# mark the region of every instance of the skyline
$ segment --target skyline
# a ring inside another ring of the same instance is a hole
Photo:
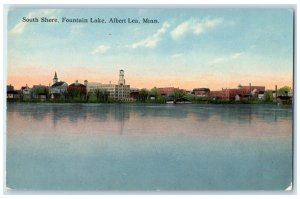
[[[18,88],[25,85],[36,85],[40,83],[46,85],[52,82],[55,70],[60,80],[72,83],[76,80],[102,83],[117,82],[119,69],[125,70],[125,80],[132,87],[140,88],[165,87],[172,86],[190,90],[199,87],[207,87],[214,90],[218,90],[222,88],[232,88],[240,84],[264,85],[269,89],[273,89],[275,85],[281,86],[293,86],[293,9],[228,9],[97,9],[32,9],[16,8],[8,11],[8,39],[7,84],[11,84]],[[24,23],[19,21],[24,17],[57,17],[60,21],[61,17],[74,18],[136,18],[140,19],[144,18],[158,19],[159,23],[149,24],[114,24],[68,23]]]

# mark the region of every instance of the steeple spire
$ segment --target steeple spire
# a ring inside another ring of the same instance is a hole
[[[56,70],[55,73],[53,80],[53,84],[55,84],[58,80]]]

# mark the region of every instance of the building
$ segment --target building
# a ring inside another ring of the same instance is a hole
[[[10,85],[7,85],[7,101],[15,101],[19,99],[20,97],[20,91],[18,90],[14,90],[14,85],[13,87],[10,83]]]
[[[125,83],[124,74],[124,70],[120,70],[119,73],[119,78],[118,85],[116,85],[115,94],[114,99],[120,101],[130,101],[130,85],[126,85]]]
[[[233,97],[235,100],[235,95],[231,95],[230,97],[230,90],[228,89],[221,89],[223,90],[215,91],[210,91],[210,95],[209,93],[210,98],[212,98],[214,100],[228,100]]]
[[[230,89],[228,88],[217,91],[210,91],[209,95],[212,99],[217,100],[221,100],[230,101],[228,100],[242,101],[252,99],[258,99],[258,96],[260,92],[265,92],[265,86],[251,86],[251,84],[248,85],[250,86],[243,86],[239,85],[237,89]]]
[[[259,92],[265,92],[265,86],[252,86],[251,83],[247,86],[238,85],[240,86],[238,86],[238,90],[239,94],[244,95],[248,95],[255,98],[259,98],[258,97]]]
[[[95,82],[87,83],[87,92],[90,92],[95,94],[97,90],[110,92],[109,93],[109,97],[114,100],[123,101],[129,101],[131,100],[130,95],[130,85],[126,85],[125,82],[124,74],[124,70],[120,70],[119,73],[119,77],[118,84],[111,84],[111,82],[108,84],[104,84]]]
[[[197,96],[205,97],[209,96],[210,90],[209,88],[194,88],[192,92],[192,94],[196,95]]]
[[[42,101],[46,101],[46,100],[48,97],[49,92],[49,88],[48,86],[40,85],[34,85],[32,88],[30,94],[31,92],[31,98],[36,99]]]
[[[62,81],[58,81],[57,73],[55,72],[54,78],[53,79],[53,83],[51,87],[50,88],[50,98],[52,99],[56,99],[60,98],[63,94],[67,93],[68,84],[66,82]]]
[[[14,85],[13,87],[10,83],[10,85],[7,85],[7,91],[14,91]]]
[[[260,100],[264,100],[265,98],[265,92],[263,91],[259,91],[258,94],[258,99]]]
[[[20,97],[20,95],[18,91],[16,90],[10,90],[8,91],[7,92],[7,101],[15,101],[19,99]]]
[[[31,91],[32,90],[28,87],[27,83],[26,86],[22,86],[20,92],[21,97],[24,99],[30,99],[31,95],[30,97]]]
[[[87,94],[87,86],[86,86],[88,83],[86,79],[85,81],[85,85],[78,82],[78,80],[76,80],[75,83],[70,84],[67,89],[68,93],[71,94],[82,96],[86,96]]]
[[[133,101],[138,99],[139,95],[140,89],[136,88],[130,88],[130,92],[129,97],[132,99],[130,100],[134,100]]]
[[[96,94],[99,91],[107,91],[109,93],[109,97],[112,99],[115,99],[116,93],[116,85],[114,84],[108,83],[110,84],[105,84],[93,82],[87,84],[87,91],[90,93]]]
[[[114,98],[115,100],[126,101],[130,101],[130,85],[116,85],[116,87],[115,98]]]
[[[162,96],[166,96],[171,94],[172,93],[176,90],[179,90],[179,88],[169,87],[161,87],[163,88],[158,88],[159,91]]]

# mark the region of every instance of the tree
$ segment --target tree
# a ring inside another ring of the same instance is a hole
[[[280,96],[287,96],[289,92],[290,94],[291,90],[291,87],[287,86],[285,86],[283,87],[279,89],[278,88],[277,95]]]
[[[173,95],[175,100],[182,98],[186,96],[186,92],[184,90],[174,89],[173,93],[172,91],[172,95]]]
[[[96,88],[95,92],[97,100],[97,102],[108,102],[109,100],[109,92],[107,90],[97,89]]]
[[[146,89],[144,88],[139,91],[138,100],[144,102],[146,101],[149,95],[149,91]]]
[[[150,90],[149,95],[150,95],[156,98],[154,99],[156,99],[160,96],[160,92],[158,88],[155,87]]]
[[[272,102],[273,100],[273,94],[272,90],[266,90],[264,94],[264,101],[268,102]]]

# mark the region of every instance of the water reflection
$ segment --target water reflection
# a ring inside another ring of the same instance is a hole
[[[228,105],[224,106],[214,105],[207,105],[203,106],[199,105],[162,105],[156,106],[128,105],[118,104],[114,105],[108,104],[92,105],[70,104],[8,104],[7,111],[9,116],[10,113],[16,112],[23,117],[31,117],[36,120],[42,120],[51,114],[53,120],[59,120],[64,118],[68,118],[70,122],[77,122],[78,119],[86,120],[88,116],[103,122],[108,119],[113,119],[119,121],[129,120],[130,116],[138,114],[139,117],[160,117],[183,118],[187,118],[189,113],[195,114],[201,121],[209,120],[211,116],[220,115],[220,119],[226,122],[246,121],[247,122],[251,121],[254,117],[259,118],[267,122],[276,122],[278,118],[283,119],[290,119],[292,115],[292,109],[288,106],[266,106],[268,105],[261,106],[257,105],[253,106],[249,105]]]
[[[252,131],[252,132],[265,130],[270,132],[276,128],[283,132],[291,134],[292,124],[292,108],[288,106],[258,105],[145,105],[123,104],[8,104],[7,113],[8,130],[13,129],[8,133],[16,131],[21,126],[33,129],[32,125],[43,124],[43,130],[54,131],[87,132],[85,133],[94,132],[100,133],[113,132],[117,134],[132,133],[168,133],[172,132],[177,133],[187,132],[194,133],[198,133],[201,131],[207,133],[211,132],[215,133],[225,131],[232,132],[241,130]]]
[[[291,183],[292,175],[292,108],[283,106],[237,105],[150,105],[118,104],[8,104],[7,111],[7,183],[9,187],[17,189],[30,189],[41,190],[45,189],[64,190],[203,190],[283,190]]]

